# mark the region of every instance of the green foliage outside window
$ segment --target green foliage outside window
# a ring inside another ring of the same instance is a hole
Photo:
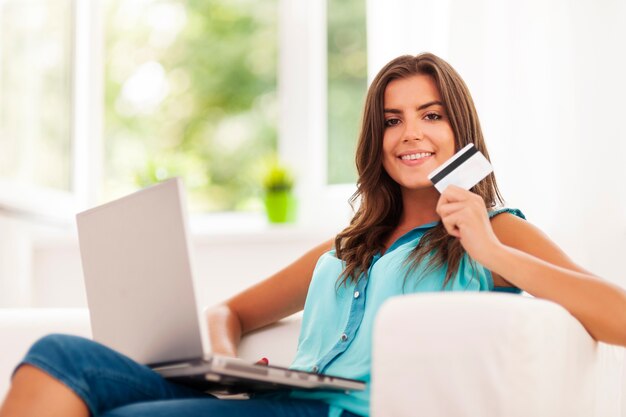
[[[105,156],[106,195],[113,197],[172,176],[182,176],[187,186],[193,209],[203,211],[254,210],[260,207],[259,161],[276,152],[277,2],[248,0],[156,0],[148,1],[108,0],[106,17]]]
[[[366,8],[366,0],[328,0],[328,180],[329,184],[346,183],[354,183],[356,179],[355,153],[367,84]]]

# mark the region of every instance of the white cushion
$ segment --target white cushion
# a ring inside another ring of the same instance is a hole
[[[516,295],[485,293],[434,293],[397,297],[384,304],[377,318],[373,356],[372,411],[374,416],[397,417],[411,416],[448,417],[472,416],[491,417],[565,416],[570,417],[620,417],[621,380],[623,349],[595,342],[576,319],[556,303]]]
[[[91,331],[88,311],[84,309],[0,309],[0,340],[2,340],[2,348],[0,358],[0,398],[3,398],[10,384],[10,377],[15,367],[25,354],[31,345],[42,336],[52,333],[64,333],[73,334],[85,337],[91,337]]]

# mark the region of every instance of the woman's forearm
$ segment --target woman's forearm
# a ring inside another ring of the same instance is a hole
[[[620,288],[591,275],[571,270],[557,266],[514,248],[502,244],[491,252],[489,259],[483,264],[492,271],[500,275],[512,284],[537,297],[553,301],[561,305],[580,321],[594,339],[608,343],[626,346],[626,292]]]

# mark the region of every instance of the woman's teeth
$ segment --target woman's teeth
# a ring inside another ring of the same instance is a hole
[[[430,156],[433,154],[431,153],[415,153],[417,154],[413,154],[405,155],[401,156],[401,159],[404,160],[414,160],[419,159]]]

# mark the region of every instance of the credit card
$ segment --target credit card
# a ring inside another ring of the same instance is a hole
[[[471,188],[493,171],[492,165],[480,151],[472,144],[468,144],[443,164],[428,175],[428,177],[437,189],[442,193],[449,184],[458,186],[467,190]]]

